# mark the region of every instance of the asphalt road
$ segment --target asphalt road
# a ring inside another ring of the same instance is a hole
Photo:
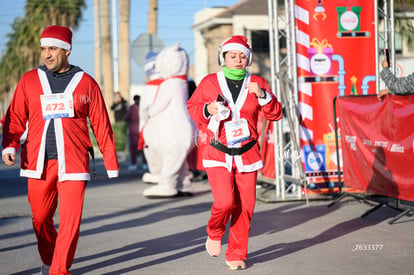
[[[89,183],[87,187],[80,238],[74,263],[71,269],[72,274],[175,274],[179,275],[234,274],[225,264],[224,253],[214,259],[205,252],[204,245],[206,237],[205,229],[212,200],[208,181],[194,182],[196,193],[193,197],[151,200],[144,198],[141,191],[150,186],[141,181],[141,174],[137,172],[132,173],[127,170],[127,163],[122,163],[120,179],[107,180],[101,160],[97,160],[98,179]],[[390,225],[389,221],[400,212],[385,205],[361,219],[363,214],[371,210],[373,206],[351,197],[347,197],[330,207],[327,200],[311,200],[309,205],[302,201],[268,203],[257,201],[250,237],[247,269],[237,273],[258,275],[280,274],[413,274],[414,252],[414,218],[407,215]],[[31,223],[31,216],[27,196],[26,179],[19,177],[17,167],[10,168],[0,164],[0,274],[39,274],[40,260]],[[223,240],[223,252],[227,245],[227,236]]]

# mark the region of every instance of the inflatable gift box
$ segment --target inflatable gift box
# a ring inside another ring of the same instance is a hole
[[[310,44],[312,46],[308,50],[309,57],[310,61],[310,72],[312,76],[332,75],[332,59],[333,49],[332,47],[325,38],[322,42],[314,38]]]

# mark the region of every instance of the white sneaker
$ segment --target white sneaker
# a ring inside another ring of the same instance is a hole
[[[169,198],[174,197],[178,194],[177,190],[168,186],[163,186],[157,185],[149,188],[148,188],[143,191],[143,195],[148,198]]]
[[[142,180],[144,183],[148,183],[157,184],[160,180],[160,175],[148,173],[144,173],[142,179]]]

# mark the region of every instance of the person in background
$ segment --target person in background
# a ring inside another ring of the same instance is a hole
[[[379,91],[378,95],[377,95],[380,100],[386,95],[390,93],[391,94],[396,94],[400,95],[409,94],[414,94],[414,73],[411,74],[405,77],[401,77],[399,78],[394,75],[391,71],[388,63],[386,57],[381,64],[383,69],[380,73],[380,77],[384,82],[388,89],[384,89]]]
[[[125,115],[125,121],[128,123],[129,137],[130,163],[128,170],[132,171],[137,169],[137,163],[136,165],[138,152],[139,129],[139,110],[140,96],[136,95],[133,98],[134,102],[127,111]]]
[[[111,110],[115,111],[114,112],[115,122],[124,122],[125,115],[127,111],[128,107],[128,104],[126,100],[121,96],[120,92],[115,92],[114,95],[114,100],[112,105],[111,106]]]
[[[113,103],[111,106],[111,110],[114,111],[115,123],[113,124],[113,128],[116,144],[116,148],[117,152],[124,152],[126,148],[126,139],[127,125],[125,121],[125,115],[128,108],[128,104],[126,100],[121,96],[120,92],[114,92],[114,98]],[[121,153],[122,159],[126,158],[126,155],[122,154]]]
[[[198,141],[201,137],[199,136],[203,136],[203,133],[199,130],[194,133],[194,138],[196,141],[197,146],[194,147],[190,152],[187,158],[189,166],[192,176],[191,181],[194,181],[193,182],[206,180],[207,178],[204,168],[202,166],[202,153],[204,148],[204,144],[201,142],[200,144]],[[191,98],[192,94],[193,94],[197,87],[196,82],[192,79],[188,79],[188,90],[189,98]]]
[[[22,146],[20,175],[28,178],[28,199],[31,207],[33,226],[37,240],[38,250],[42,261],[41,274],[68,274],[74,258],[79,235],[86,183],[90,178],[88,153],[92,148],[89,136],[88,124],[89,120],[102,153],[109,178],[118,177],[119,165],[116,154],[114,138],[102,93],[94,79],[77,66],[71,65],[68,59],[72,49],[72,33],[69,28],[55,25],[45,28],[40,37],[41,57],[44,64],[24,74],[18,84],[7,112],[4,125],[2,158],[6,165],[14,165],[17,151],[20,146],[20,138],[26,129],[26,122],[28,122],[28,132],[26,141]],[[59,204],[59,228],[56,232],[53,217]]]
[[[3,127],[5,119],[5,116],[2,116],[2,119],[0,121],[0,136],[2,133]]]
[[[191,116],[201,130],[207,133],[208,140],[203,152],[203,162],[211,189],[213,197],[213,204],[211,208],[211,214],[207,227],[206,249],[209,255],[215,257],[219,256],[221,252],[221,241],[225,232],[227,223],[230,219],[230,226],[228,242],[228,248],[225,255],[227,265],[232,270],[245,269],[248,249],[248,237],[250,229],[250,224],[255,205],[256,195],[257,172],[263,165],[260,154],[257,125],[259,113],[262,112],[267,120],[272,121],[280,120],[282,116],[282,105],[271,92],[268,84],[263,77],[249,74],[245,69],[252,63],[252,52],[246,38],[240,35],[234,35],[223,42],[219,48],[219,62],[223,69],[216,73],[208,75],[200,82],[193,95],[186,104]]]

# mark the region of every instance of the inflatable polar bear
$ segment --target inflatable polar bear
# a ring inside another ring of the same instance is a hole
[[[153,198],[172,197],[183,194],[187,195],[193,193],[187,158],[188,154],[194,146],[193,135],[195,131],[195,126],[187,111],[186,103],[188,99],[188,89],[187,76],[189,65],[189,61],[187,53],[177,44],[163,49],[156,57],[155,69],[163,80],[159,87],[153,104],[146,110],[149,117],[143,133],[146,146],[160,157],[159,163],[160,171],[158,184],[143,191],[144,197]]]
[[[149,52],[146,57],[146,62],[144,68],[145,73],[148,80],[144,87],[143,91],[141,95],[139,113],[140,123],[139,121],[140,132],[144,133],[143,132],[147,123],[149,119],[148,110],[150,106],[154,103],[155,96],[163,80],[160,76],[158,72],[155,71],[155,64],[156,56],[159,54],[154,52]],[[158,183],[159,179],[161,158],[156,151],[152,150],[147,146],[145,146],[145,141],[143,137],[140,141],[141,149],[143,150],[148,168],[149,171],[143,174],[142,180],[147,183]]]

